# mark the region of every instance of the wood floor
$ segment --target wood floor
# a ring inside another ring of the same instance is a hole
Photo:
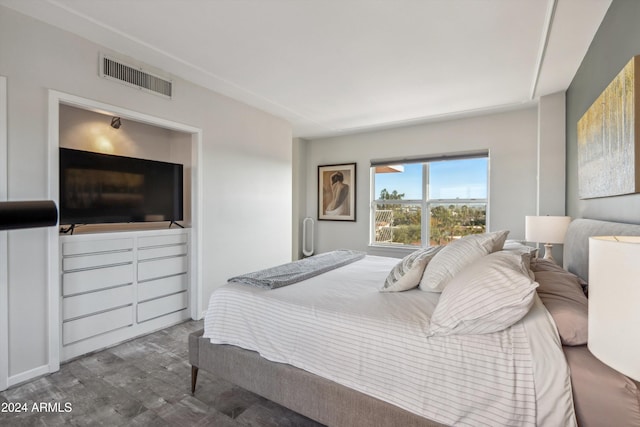
[[[63,364],[60,371],[0,393],[0,417],[0,426],[146,426],[285,427],[320,427],[322,425],[200,370],[195,397],[190,394],[190,370],[187,341],[189,333],[202,328],[202,321],[190,321]]]

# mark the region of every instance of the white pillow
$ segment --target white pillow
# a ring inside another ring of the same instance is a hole
[[[393,292],[409,290],[418,286],[426,266],[429,262],[438,252],[443,246],[435,246],[415,251],[405,257],[393,267],[379,292]]]
[[[523,260],[524,264],[528,270],[529,275],[534,281],[535,279],[534,273],[531,268],[531,261],[537,258],[538,249],[524,244],[518,241],[512,240],[506,240],[502,249],[502,250],[521,255]]]
[[[472,235],[468,235],[445,246],[433,259],[428,265],[423,275],[419,286],[421,290],[433,292],[442,292],[450,280],[460,271],[466,266],[478,259],[493,252],[501,250],[509,232],[508,230],[504,230],[496,232]]]
[[[533,304],[538,283],[531,279],[520,255],[501,250],[481,258],[456,275],[442,293],[432,316],[426,335],[477,334],[489,333],[502,330],[512,325],[526,315]]]
[[[503,246],[502,250],[518,252],[519,253],[530,253],[533,257],[537,256],[538,248],[527,245],[521,241],[513,240],[506,240]]]

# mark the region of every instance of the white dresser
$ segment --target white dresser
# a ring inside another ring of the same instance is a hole
[[[190,318],[189,303],[190,276],[189,229],[157,230],[60,236],[61,306],[61,362],[177,323]]]

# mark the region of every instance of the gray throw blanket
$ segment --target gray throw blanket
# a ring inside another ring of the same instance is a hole
[[[297,261],[234,277],[228,280],[230,282],[242,283],[269,289],[274,289],[292,284],[318,275],[343,266],[364,258],[366,253],[358,251],[341,249],[317,255]]]

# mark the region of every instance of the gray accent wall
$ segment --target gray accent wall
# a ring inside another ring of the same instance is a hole
[[[640,54],[640,0],[614,0],[611,5],[583,61],[566,93],[567,141],[567,214],[575,218],[587,218],[635,223],[640,223],[640,194],[581,200],[578,196],[578,163],[577,140],[577,122],[600,94],[633,56]]]

